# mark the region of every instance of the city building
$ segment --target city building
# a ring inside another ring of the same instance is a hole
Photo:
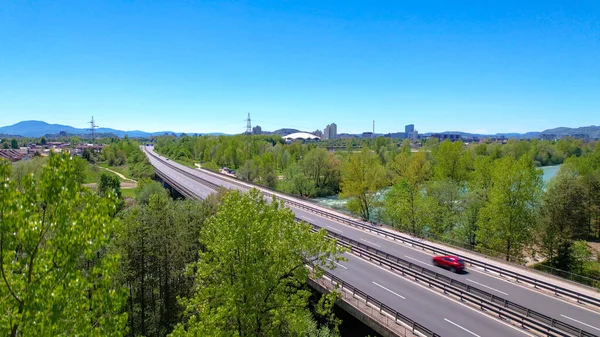
[[[393,133],[389,133],[384,135],[384,137],[388,138],[397,139],[402,139],[406,138],[406,134],[403,132],[397,132]]]
[[[260,126],[258,125],[252,128],[252,134],[257,135],[258,135],[262,134],[262,130]]]
[[[336,139],[337,137],[337,125],[334,123],[331,124],[326,126],[326,127],[323,132],[323,139]]]
[[[431,137],[436,138],[440,141],[449,140],[453,142],[459,140],[462,138],[460,134],[439,133],[438,133],[433,133],[432,132]]]
[[[361,137],[364,138],[373,138],[373,132],[363,132]]]
[[[414,124],[410,124],[405,126],[405,138],[410,138],[410,133],[415,131]]]
[[[408,134],[408,139],[412,140],[410,141],[415,141],[419,140],[419,136],[418,131],[413,131]]]
[[[318,129],[314,131],[313,130],[312,134],[320,138],[323,138],[323,132],[320,130]]]

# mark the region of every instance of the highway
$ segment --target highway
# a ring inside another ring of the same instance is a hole
[[[526,285],[517,284],[473,268],[462,274],[455,274],[440,268],[436,268],[431,265],[431,255],[407,245],[387,239],[372,233],[328,219],[314,213],[294,207],[290,207],[297,217],[331,231],[342,235],[403,259],[416,263],[457,280],[468,284],[552,317],[595,334],[600,334],[600,314],[573,303],[558,298],[554,296],[536,291]],[[387,284],[395,283],[389,277],[396,277],[396,283],[421,289],[415,291],[423,296],[422,289],[412,282],[404,280],[360,259],[352,258],[351,262],[363,267],[354,267],[346,269],[338,268],[334,273],[360,289],[377,292],[382,295],[381,288],[370,284],[364,284],[364,280],[356,275],[365,276],[364,270],[378,268],[377,273],[367,275],[377,275],[377,279],[386,280]],[[211,188],[204,186],[165,165],[151,156],[149,156],[154,166],[171,177],[204,197],[212,192]],[[212,183],[230,189],[244,190],[236,184],[210,174],[171,162],[169,163]],[[426,322],[421,318],[426,311],[417,312],[426,304],[409,305],[410,310],[417,310],[414,316],[404,309],[399,311],[443,335],[448,335],[434,328],[439,322]],[[426,300],[428,304],[440,302],[444,304],[435,304],[432,308],[441,308],[450,305],[464,306],[455,303],[436,293],[434,298]],[[476,316],[469,318],[478,321],[490,321],[494,324],[505,325],[490,319],[478,312],[472,312]],[[393,304],[384,300],[389,296],[378,299],[396,309]],[[507,328],[512,331],[498,335],[507,336],[514,332],[514,328]],[[475,326],[472,331],[481,329]],[[452,322],[463,325],[449,318]],[[458,309],[451,309],[458,313]],[[489,332],[484,336],[490,336]]]
[[[456,337],[475,336],[528,336],[525,331],[491,318],[483,312],[454,301],[450,301],[442,295],[414,282],[404,279],[393,273],[361,259],[350,254],[344,254],[348,261],[341,263],[331,272],[359,289],[367,290],[370,295],[401,313],[417,321],[442,336]]]

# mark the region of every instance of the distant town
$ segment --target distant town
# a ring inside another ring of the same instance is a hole
[[[0,157],[13,162],[37,156],[47,156],[51,152],[62,152],[67,151],[71,154],[81,156],[87,150],[93,152],[101,152],[104,145],[95,143],[94,139],[127,137],[152,140],[152,138],[162,136],[173,136],[178,137],[185,136],[185,133],[163,132],[149,133],[141,131],[123,131],[112,129],[97,130],[93,118],[89,129],[77,129],[69,126],[45,123],[40,121],[26,121],[0,128]],[[461,141],[467,143],[495,142],[506,143],[509,138],[526,139],[535,139],[553,141],[568,137],[586,142],[600,140],[600,126],[591,126],[574,129],[564,127],[537,132],[530,132],[523,134],[507,133],[509,134],[482,135],[451,131],[420,134],[413,123],[405,125],[403,132],[375,133],[375,121],[373,121],[372,130],[357,134],[339,132],[337,123],[331,123],[320,129],[310,132],[306,132],[291,128],[286,128],[273,131],[264,131],[260,125],[252,126],[249,114],[245,134],[254,135],[279,135],[287,142],[330,142],[340,139],[369,139],[382,137],[398,141],[410,140],[413,148],[421,147],[429,138],[435,138],[440,141]],[[207,135],[225,135],[220,133]]]

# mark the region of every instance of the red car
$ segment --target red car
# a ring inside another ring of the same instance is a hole
[[[444,256],[433,256],[433,263],[435,266],[442,267],[448,269],[453,272],[457,272],[465,270],[465,264],[463,260],[455,256],[449,255]]]

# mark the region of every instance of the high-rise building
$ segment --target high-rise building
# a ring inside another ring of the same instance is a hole
[[[414,124],[410,124],[405,126],[405,138],[410,138],[410,134],[415,131],[414,128]]]
[[[252,130],[252,134],[257,135],[258,135],[262,134],[262,130],[260,126],[256,125],[258,126],[253,127]]]
[[[337,125],[334,123],[331,124],[326,126],[326,127],[323,132],[323,139],[333,139],[337,138]]]

